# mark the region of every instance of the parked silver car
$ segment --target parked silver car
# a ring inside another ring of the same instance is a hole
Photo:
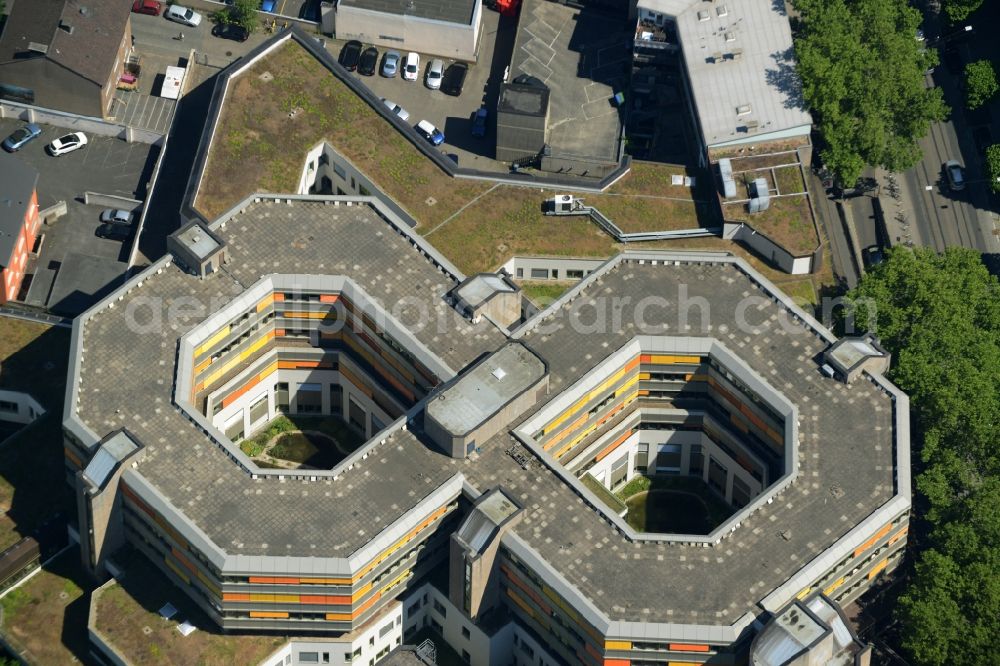
[[[100,222],[108,224],[114,224],[124,226],[131,226],[133,219],[133,214],[128,211],[120,209],[105,209],[100,216]]]

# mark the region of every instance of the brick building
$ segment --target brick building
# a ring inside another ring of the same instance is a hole
[[[23,280],[28,255],[34,245],[40,224],[37,190],[38,172],[15,156],[0,152],[0,278],[0,305],[16,298]]]

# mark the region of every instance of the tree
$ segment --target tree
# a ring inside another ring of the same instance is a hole
[[[1000,453],[995,444],[1000,434],[1000,282],[986,270],[978,253],[964,248],[950,248],[940,255],[928,249],[891,249],[885,261],[870,272],[852,294],[860,303],[855,321],[875,321],[875,331],[894,356],[890,378],[911,396],[914,455],[924,468],[915,481],[925,509],[913,519],[928,531],[920,546],[912,581],[901,597],[897,610],[904,645],[914,663],[928,666],[994,663],[993,637],[1000,631],[1000,512]]]
[[[922,18],[918,11],[897,0],[798,0],[795,5],[800,14],[795,26],[795,49],[804,97],[826,146],[819,152],[823,162],[845,186],[855,183],[866,164],[879,165],[893,171],[901,171],[917,163],[922,155],[916,141],[929,131],[930,123],[944,118],[947,110],[940,89],[925,87],[925,71],[937,62],[937,51],[924,48],[914,36]]]
[[[259,21],[258,12],[259,4],[259,0],[236,0],[230,8],[230,18],[229,22],[241,26],[251,33],[257,29]]]
[[[990,100],[1000,88],[997,81],[997,76],[992,64],[988,59],[967,63],[965,70],[965,86],[967,99],[966,103],[969,109],[977,109]]]
[[[994,144],[987,148],[985,156],[985,165],[986,173],[991,185],[992,190],[996,193],[1000,195],[1000,144]]]
[[[944,0],[942,7],[944,13],[953,24],[962,21],[978,9],[983,4],[983,0]]]

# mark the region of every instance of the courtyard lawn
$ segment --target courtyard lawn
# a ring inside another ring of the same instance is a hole
[[[321,469],[330,469],[364,443],[365,439],[336,416],[280,415],[268,423],[262,431],[240,443],[241,450],[264,468],[295,468],[299,466]],[[285,466],[279,462],[285,461],[292,464]]]

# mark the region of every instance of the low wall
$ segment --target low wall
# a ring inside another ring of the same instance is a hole
[[[799,275],[812,273],[818,265],[819,248],[806,255],[794,255],[764,234],[757,231],[747,223],[726,223],[722,237],[741,242],[785,272],[791,274]]]
[[[118,208],[135,212],[144,202],[137,200],[115,195],[111,195],[86,191],[84,194],[84,203],[88,205],[104,206]]]
[[[16,118],[29,122],[46,124],[72,131],[80,131],[99,136],[118,138],[130,143],[142,143],[154,145],[162,145],[165,135],[148,130],[129,127],[95,118],[7,101],[1,101],[0,106],[0,118]]]
[[[24,392],[0,389],[0,413],[0,420],[20,424],[29,424],[47,412],[30,394]]]

